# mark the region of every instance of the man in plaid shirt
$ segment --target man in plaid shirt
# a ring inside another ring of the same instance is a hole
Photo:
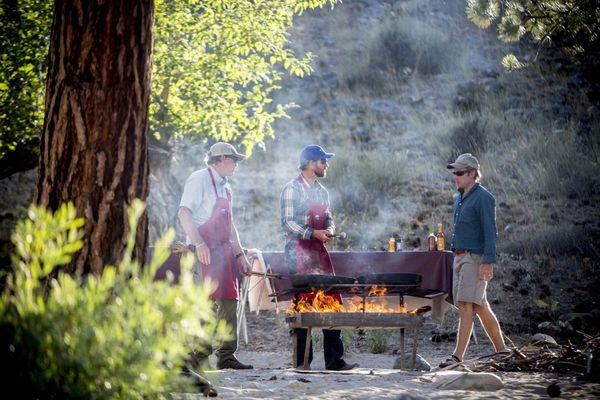
[[[300,174],[285,185],[280,196],[281,222],[286,237],[285,250],[285,261],[291,274],[305,274],[335,275],[332,263],[325,245],[331,240],[335,227],[329,207],[329,193],[317,179],[325,177],[330,158],[335,154],[325,152],[320,146],[311,145],[304,148],[299,159]],[[325,366],[329,370],[347,370],[357,367],[357,364],[348,364],[342,359],[343,353],[343,344],[341,340],[339,330],[323,330]],[[297,335],[297,354],[296,365],[302,365],[304,357],[305,345],[307,339],[307,329],[296,329],[292,332]],[[299,293],[294,300],[306,299],[311,301],[315,296],[309,293]],[[309,358],[309,364],[312,360],[313,351],[311,342]],[[341,304],[341,297],[337,294],[337,299]]]
[[[326,245],[334,233],[335,227],[331,213],[328,206],[324,212],[324,229],[317,230],[309,226],[310,215],[309,200],[314,203],[319,204],[325,204],[329,205],[329,193],[321,183],[316,180],[309,182],[301,173],[300,176],[288,182],[283,189],[280,200],[281,212],[281,222],[286,236],[285,249],[285,256],[286,262],[291,273],[298,273],[296,247],[297,240],[303,240],[307,241],[314,237]],[[324,274],[319,263],[314,263],[310,271],[299,272],[304,273]]]

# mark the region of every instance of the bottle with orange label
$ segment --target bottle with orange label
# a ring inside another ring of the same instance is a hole
[[[394,237],[392,235],[389,239],[389,252],[395,252],[396,250],[396,241]]]
[[[436,247],[438,251],[444,251],[445,249],[445,241],[443,232],[442,225],[440,222],[438,225],[438,232],[436,236]]]

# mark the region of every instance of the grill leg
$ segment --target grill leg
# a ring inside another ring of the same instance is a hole
[[[415,368],[416,357],[417,351],[418,339],[420,332],[420,328],[416,326],[413,330],[413,344],[412,348],[411,365],[411,370],[414,370]]]
[[[298,367],[297,363],[298,345],[298,339],[297,334],[295,329],[292,329],[292,348],[293,346],[292,353],[292,365],[293,369]]]
[[[405,349],[404,345],[405,339],[405,330],[404,328],[400,328],[400,347],[401,369],[404,370],[406,369],[405,362]]]
[[[310,348],[312,340],[312,328],[308,326],[307,331],[305,349],[303,363],[302,368],[306,370],[310,369],[309,368],[309,360]]]

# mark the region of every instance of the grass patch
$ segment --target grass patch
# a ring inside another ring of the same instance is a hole
[[[366,341],[368,348],[369,352],[373,354],[381,354],[387,352],[388,348],[387,339],[388,335],[386,334],[384,330],[366,330]]]
[[[597,237],[600,233],[597,228],[567,225],[555,226],[539,226],[534,229],[527,229],[521,232],[517,235],[513,235],[513,240],[509,238],[501,248],[501,250],[507,253],[528,258],[542,256],[556,258],[562,257],[566,255],[573,256],[600,256],[599,250],[595,245],[592,238]]]

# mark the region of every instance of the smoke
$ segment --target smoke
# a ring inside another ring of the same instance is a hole
[[[439,221],[447,225],[451,217],[452,183],[444,168],[449,149],[447,143],[440,139],[448,133],[449,113],[439,112],[451,106],[456,90],[456,81],[467,79],[465,70],[457,68],[450,73],[419,80],[407,75],[390,77],[387,87],[381,92],[370,92],[368,88],[347,88],[344,74],[362,64],[369,33],[393,12],[409,14],[413,18],[431,26],[439,16],[442,25],[449,23],[448,12],[468,25],[463,10],[458,10],[455,5],[434,6],[427,3],[408,9],[382,2],[372,2],[360,8],[340,6],[327,13],[307,14],[297,19],[296,31],[292,36],[293,48],[300,52],[310,51],[315,54],[314,73],[306,79],[288,78],[284,82],[273,103],[296,103],[299,107],[290,109],[290,118],[275,122],[276,138],[267,140],[264,149],[255,149],[251,158],[241,163],[231,181],[234,197],[234,220],[244,247],[266,250],[283,250],[284,240],[280,221],[279,196],[284,184],[298,175],[298,157],[303,146],[317,144],[336,154],[322,183],[329,190],[332,210],[338,230],[347,232],[348,238],[344,241],[334,240],[329,247],[334,250],[383,250],[391,235],[402,236],[408,248],[423,248],[429,229]],[[192,170],[203,168],[204,145],[184,144],[173,157],[171,176],[181,187]],[[177,207],[169,208],[169,218],[153,216],[167,203],[178,205],[181,194],[173,192],[152,203],[151,220],[170,221],[169,226],[179,226],[173,215]],[[459,59],[468,51],[463,47],[457,47],[454,59]],[[372,22],[361,24],[347,24],[357,18]],[[459,29],[449,24],[448,31]],[[469,53],[476,53],[477,49],[470,48]],[[151,199],[160,197],[151,193]]]

